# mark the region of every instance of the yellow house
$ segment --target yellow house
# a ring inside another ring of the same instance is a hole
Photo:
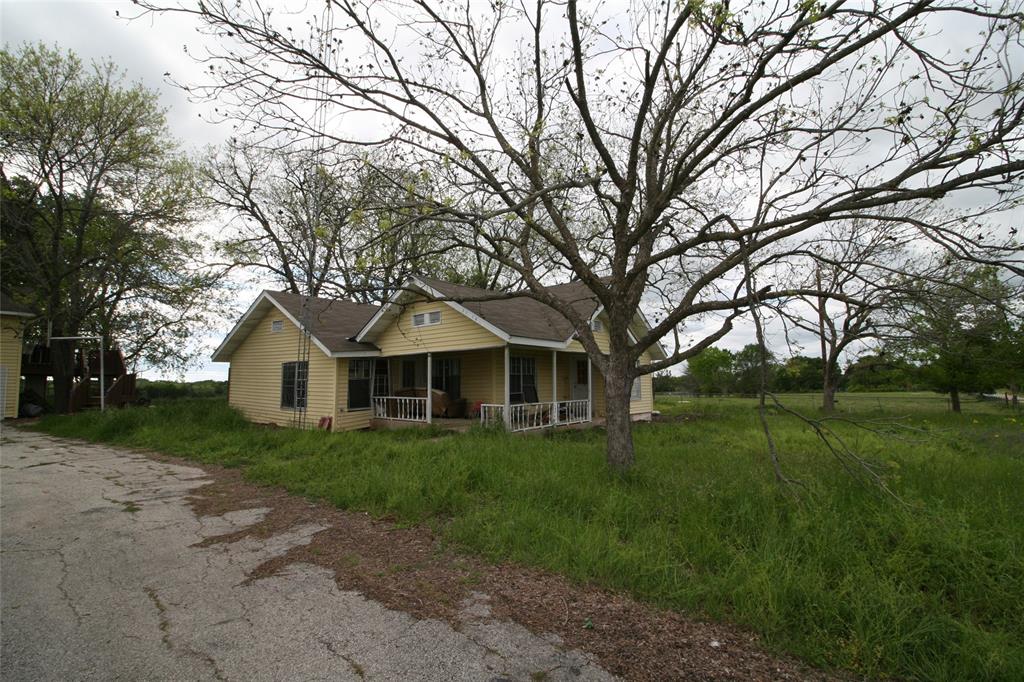
[[[6,294],[0,293],[0,404],[3,410],[2,418],[14,418],[18,417],[21,371],[23,330],[26,321],[37,316],[31,310],[14,302]]]
[[[229,362],[229,402],[255,422],[339,430],[435,423],[449,424],[502,423],[513,432],[603,421],[605,415],[604,384],[599,372],[594,370],[569,320],[546,305],[529,297],[468,301],[494,293],[424,277],[414,277],[383,307],[264,290],[212,355],[215,362]],[[606,350],[608,341],[602,309],[591,292],[579,282],[551,287],[547,291],[570,303],[590,323],[599,346]],[[635,381],[630,411],[634,420],[650,419],[653,408],[652,380],[648,374]],[[639,313],[633,323],[638,334],[647,327]],[[660,348],[654,347],[654,358],[664,357]]]

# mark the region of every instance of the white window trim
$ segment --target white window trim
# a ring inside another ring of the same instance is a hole
[[[442,322],[442,311],[440,309],[414,313],[412,316],[412,326],[416,328],[440,325]],[[417,323],[416,321],[417,317],[422,317],[423,322]],[[431,319],[436,313],[437,321],[432,321]]]
[[[283,320],[276,319],[271,321],[271,333],[281,333],[283,330]]]

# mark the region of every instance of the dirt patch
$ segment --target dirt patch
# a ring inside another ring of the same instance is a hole
[[[445,547],[429,529],[400,527],[362,513],[345,511],[289,494],[278,488],[255,486],[244,481],[238,471],[203,465],[214,481],[188,498],[193,510],[201,516],[258,507],[271,509],[261,522],[238,531],[204,540],[202,546],[236,541],[249,536],[267,538],[300,524],[317,523],[328,527],[312,536],[312,541],[260,565],[248,577],[249,582],[273,575],[295,562],[305,562],[331,569],[340,588],[357,591],[393,609],[404,611],[418,618],[443,618],[458,630],[462,625],[461,604],[475,593],[486,593],[492,617],[514,621],[534,632],[558,634],[566,646],[592,653],[605,669],[628,680],[707,679],[777,680],[836,679],[833,675],[809,668],[796,661],[764,652],[755,635],[736,627],[690,619],[679,613],[656,609],[626,596],[585,585],[578,585],[549,572],[506,564],[494,565]],[[162,456],[165,461],[180,461]]]

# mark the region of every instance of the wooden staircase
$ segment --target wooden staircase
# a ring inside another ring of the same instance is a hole
[[[121,408],[132,403],[137,399],[136,388],[136,373],[128,373],[123,354],[120,350],[109,350],[105,352],[103,372],[105,376],[106,407],[116,407]],[[77,412],[87,409],[100,407],[102,403],[100,399],[98,378],[100,373],[99,351],[91,351],[86,359],[81,352],[78,358],[78,379],[72,388],[70,406],[71,412]]]

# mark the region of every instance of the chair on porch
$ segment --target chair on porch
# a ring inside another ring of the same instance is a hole
[[[523,394],[524,402],[529,406],[524,408],[524,417],[532,423],[544,423],[546,424],[551,422],[551,410],[549,404],[540,403],[536,386],[530,386],[528,385],[523,387]]]
[[[431,413],[433,417],[455,417],[453,413],[457,410],[459,401],[451,398],[448,393],[439,389],[431,389],[432,393],[432,408]],[[426,397],[426,389],[422,387],[415,388],[406,388],[398,389],[394,392],[396,396],[403,397]],[[463,412],[465,408],[465,400],[461,401]]]

